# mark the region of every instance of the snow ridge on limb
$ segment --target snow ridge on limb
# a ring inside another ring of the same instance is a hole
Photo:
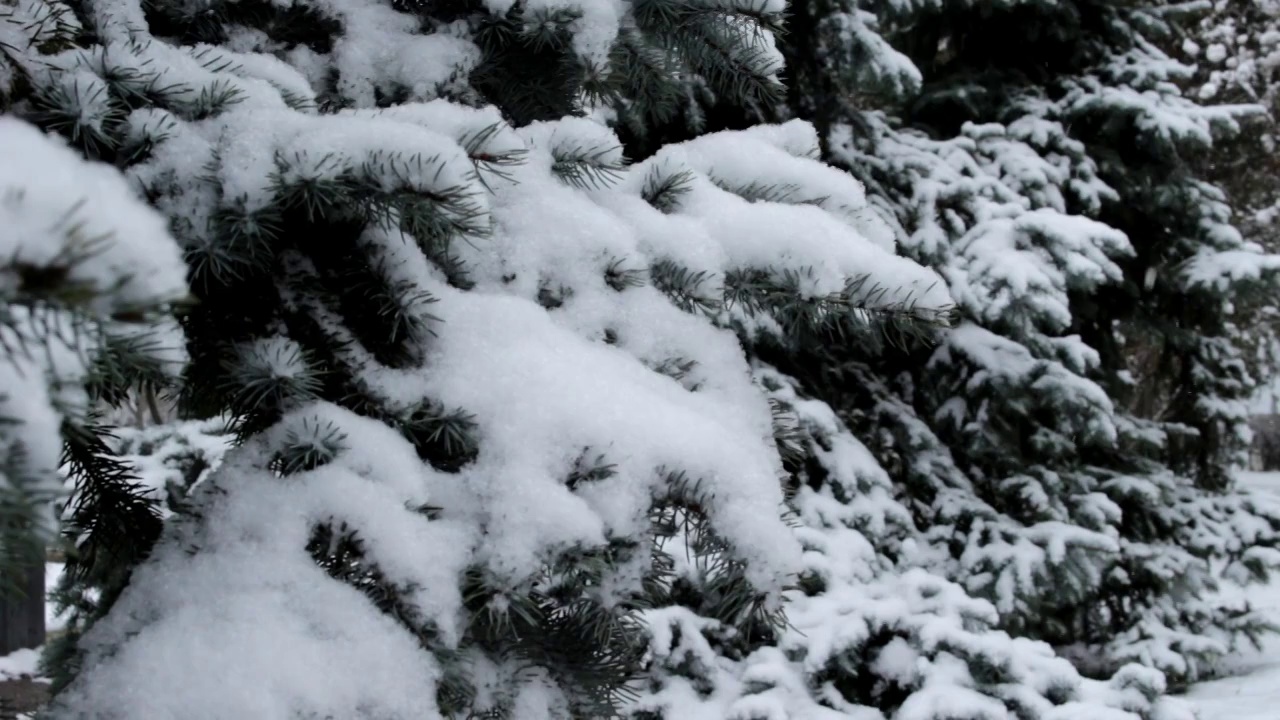
[[[170,312],[174,304],[185,299],[184,265],[161,216],[136,198],[118,170],[88,162],[65,144],[12,117],[0,117],[0,222],[5,229],[0,241],[0,494],[3,498],[0,572],[7,587],[31,561],[41,562],[58,525],[53,503],[64,495],[58,471],[65,462],[78,480],[105,468],[94,455],[95,403],[121,396],[138,385],[163,385],[179,370],[182,361],[181,340]]]

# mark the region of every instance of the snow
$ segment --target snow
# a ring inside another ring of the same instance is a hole
[[[526,14],[535,20],[543,13],[568,10],[573,12],[579,17],[574,22],[572,33],[574,49],[590,67],[601,68],[605,66],[617,35],[617,30],[628,8],[622,0],[528,0],[524,5]]]
[[[226,418],[214,418],[209,420],[181,421],[144,428],[120,427],[113,430],[114,438],[108,442],[119,459],[128,464],[141,484],[150,491],[150,496],[158,502],[162,515],[168,517],[181,508],[176,507],[217,469],[224,455],[233,445]]]
[[[217,145],[223,191],[229,198],[242,199],[245,212],[257,211],[276,198],[271,183],[320,182],[354,174],[382,186],[385,191],[398,190],[443,195],[452,190],[477,185],[470,177],[471,165],[462,149],[451,139],[415,123],[399,121],[393,113],[370,116],[307,116],[288,110],[234,113],[228,120]],[[375,173],[366,164],[372,159],[391,166],[392,170]],[[478,203],[484,200],[477,187],[466,199]],[[282,157],[288,164],[281,173],[276,166]],[[323,154],[316,153],[315,148],[324,148]]]
[[[1190,287],[1209,286],[1221,292],[1231,287],[1235,287],[1247,281],[1258,281],[1266,277],[1273,277],[1280,272],[1280,256],[1263,253],[1260,248],[1246,247],[1242,249],[1225,251],[1203,250],[1188,261],[1183,271],[1186,284]]]
[[[1128,239],[1121,233],[1101,223],[1078,216],[1067,216],[1045,207],[1018,215],[1015,219],[998,219],[976,227],[957,242],[956,251],[959,257],[949,279],[953,288],[962,289],[957,299],[976,317],[993,324],[1021,315],[1028,324],[1037,323],[1054,330],[1066,328],[1071,324],[1068,291],[1092,287],[1119,280],[1122,272],[1111,258],[1131,253]]]
[[[39,676],[38,669],[42,647],[32,649],[20,649],[0,658],[0,680],[12,680],[26,678],[34,678]]]
[[[601,548],[615,538],[647,540],[649,507],[680,471],[702,483],[710,522],[771,608],[786,598],[791,622],[774,646],[726,656],[731,628],[680,606],[644,610],[653,676],[635,703],[679,718],[929,720],[944,714],[1008,720],[1019,707],[1051,720],[1187,719],[1187,705],[1165,698],[1159,672],[1129,666],[1108,682],[1083,679],[1047,646],[994,630],[1001,620],[1015,626],[1046,591],[1064,596],[1098,584],[1081,556],[1133,551],[1115,538],[1119,508],[1103,491],[1164,501],[1168,478],[1069,478],[1038,464],[981,480],[1027,502],[1035,522],[1003,516],[981,501],[926,425],[882,396],[876,412],[902,422],[903,461],[926,478],[935,507],[907,507],[873,452],[846,427],[846,412],[804,395],[799,384],[748,355],[734,329],[784,336],[783,320],[726,300],[726,278],[743,271],[794,281],[800,300],[837,296],[863,277],[883,292],[865,298],[872,309],[940,310],[956,301],[971,317],[939,344],[925,380],[942,398],[931,421],[986,449],[1001,393],[1021,392],[1033,413],[1061,418],[1036,436],[1037,449],[1069,456],[1092,444],[1115,444],[1128,430],[1090,374],[1099,358],[1078,336],[1057,336],[1075,322],[1068,296],[1120,279],[1116,260],[1131,252],[1123,234],[1065,209],[1093,210],[1116,196],[1058,118],[1121,106],[1156,140],[1205,144],[1246,109],[1194,112],[1162,84],[1186,72],[1172,63],[1142,68],[1151,90],[1082,78],[1053,113],[1029,98],[1017,122],[966,126],[953,142],[897,134],[879,162],[882,176],[902,177],[918,225],[903,228],[849,173],[819,164],[816,130],[800,121],[711,135],[667,148],[632,168],[598,113],[511,130],[494,111],[423,101],[457,88],[480,57],[461,25],[433,28],[379,0],[322,0],[302,3],[343,26],[331,50],[294,49],[290,68],[260,34],[236,32],[233,51],[147,41],[142,4],[129,0],[89,8],[104,46],[23,68],[72,95],[81,131],[100,132],[109,120],[101,75],[118,68],[162,67],[160,81],[184,86],[174,111],[138,110],[125,118],[131,140],[155,139],[155,151],[130,169],[130,180],[149,191],[189,245],[216,245],[208,219],[272,211],[288,186],[358,180],[364,189],[435,203],[455,228],[451,249],[470,273],[466,292],[450,284],[430,257],[431,238],[403,230],[404,204],[357,238],[387,285],[421,290],[431,301],[407,302],[404,365],[383,366],[325,299],[296,292],[320,273],[303,243],[281,253],[280,294],[336,348],[324,362],[345,371],[389,423],[292,396],[279,423],[196,477],[175,477],[168,452],[130,454],[153,488],[188,492],[199,513],[172,513],[165,536],[108,617],[84,637],[89,657],[63,708],[148,718],[317,717],[433,717],[441,665],[419,640],[456,650],[470,621],[458,587],[465,572],[480,571],[503,592],[522,593],[560,552]],[[328,577],[304,550],[314,528],[341,524],[358,530],[363,550],[404,602],[395,619],[375,610],[358,590]],[[623,0],[529,0],[519,5],[527,23],[569,17],[574,49],[585,63],[601,66],[629,9]],[[466,413],[476,453],[457,471],[434,469],[394,427],[435,402]],[[879,59],[864,70],[905,94],[921,82],[918,71],[881,41],[869,13],[836,14],[831,34]],[[112,207],[165,247],[128,264],[158,278],[160,297],[181,293],[182,266],[158,215],[143,213],[118,175]],[[1185,269],[1188,286],[1234,283],[1273,271],[1218,226],[1215,247]],[[276,379],[308,380],[316,370],[293,339],[261,336],[228,360]],[[800,485],[785,506],[772,400],[784,406],[820,479]],[[510,711],[523,720],[565,715],[565,690],[538,669],[521,677]],[[273,468],[280,454],[330,430],[340,446],[326,465],[284,475]],[[685,312],[652,280],[664,263],[697,276],[706,311]],[[196,123],[180,118],[217,81],[243,92],[244,102]],[[566,482],[584,455],[608,461],[614,474],[575,489]],[[655,179],[679,177],[686,185],[674,201],[656,208],[645,195]],[[32,393],[39,406],[17,409],[46,431],[56,428],[49,398]],[[782,62],[767,32],[752,63],[773,74]],[[781,12],[783,0],[715,0],[706,5]],[[637,586],[624,570],[602,581],[606,602]],[[966,551],[942,561],[927,546],[949,531]],[[1141,650],[1171,665],[1180,660],[1161,636]],[[480,685],[509,671],[476,657]],[[510,153],[524,162],[496,173],[486,159]],[[680,558],[677,572],[696,585],[705,571]],[[863,689],[838,687],[840,674],[870,676]],[[318,98],[356,109],[314,115]],[[492,14],[512,10],[510,0],[486,0]],[[621,288],[610,278],[619,267],[636,279]],[[371,109],[390,96],[408,101],[392,110]],[[796,589],[797,574],[822,590]],[[839,127],[834,147],[854,131]]]
[[[423,504],[430,474],[395,431],[377,422],[324,406],[301,409],[274,431],[228,454],[214,484],[203,485],[198,494],[220,496],[219,522],[198,528],[187,522],[169,527],[169,541],[156,547],[155,560],[139,567],[129,588],[117,603],[120,621],[98,623],[83,638],[91,659],[101,652],[113,652],[112,663],[95,662],[63,699],[73,707],[90,696],[99,710],[156,718],[287,717],[298,711],[357,717],[366,712],[389,717],[430,717],[436,713],[432,681],[439,674],[433,660],[392,617],[372,610],[361,591],[328,578],[304,550],[313,525],[334,515],[364,529],[365,540],[394,581],[410,576],[433,591],[419,606],[428,617],[438,619],[457,605],[455,549],[471,543],[449,523],[428,523],[425,517],[403,510]],[[281,435],[314,420],[341,424],[349,443],[347,455],[290,483],[257,468]],[[157,657],[194,660],[226,669],[203,683],[186,662],[156,662]],[[431,547],[441,549],[430,563],[414,551]],[[157,692],[160,687],[183,687],[183,693]],[[337,678],[360,678],[359,682],[337,682]],[[189,556],[192,543],[202,550]]]
[[[761,587],[779,586],[784,572],[799,558],[783,525],[758,521],[776,514],[782,500],[771,455],[757,441],[768,429],[767,405],[758,396],[730,410],[712,394],[694,394],[607,346],[592,343],[556,326],[534,305],[511,298],[483,298],[464,303],[444,295],[438,310],[449,320],[439,332],[430,395],[473,412],[482,429],[480,459],[460,480],[477,493],[477,507],[484,507],[483,525],[503,528],[485,546],[497,565],[515,572],[535,564],[537,551],[549,545],[602,544],[605,530],[626,536],[639,531],[646,518],[637,514],[664,479],[652,469],[676,466],[705,481],[718,500],[716,523],[736,546],[753,558],[754,581]],[[605,449],[619,473],[580,498],[563,486],[572,462],[583,447]],[[736,374],[747,382],[747,367],[740,360]],[[501,347],[520,347],[519,355],[501,351]],[[485,448],[502,448],[497,456]],[[527,512],[537,505],[543,512]]]
[[[1261,648],[1244,647],[1239,650],[1225,662],[1221,670],[1227,677],[1194,685],[1185,695],[1199,708],[1199,720],[1270,720],[1275,717],[1277,705],[1280,701],[1280,636],[1266,637]],[[1280,578],[1276,578],[1270,584],[1249,589],[1247,596],[1256,609],[1271,616],[1274,622],[1280,623]],[[1251,472],[1241,474],[1241,484],[1252,491],[1280,498],[1280,472]]]
[[[6,229],[0,240],[0,257],[39,268],[59,263],[63,258],[93,252],[82,262],[72,265],[70,279],[101,290],[114,289],[97,297],[90,308],[102,315],[123,307],[173,299],[185,294],[185,263],[170,238],[164,217],[140,201],[117,170],[105,164],[84,162],[80,153],[67,147],[61,139],[42,135],[38,130],[9,116],[0,117],[0,225]],[[6,272],[0,275],[0,294],[11,298],[19,289],[17,274]],[[110,240],[99,247],[85,245],[99,234]],[[88,236],[76,228],[77,222],[92,222]]]
[[[886,291],[868,304],[895,307],[910,301],[927,313],[951,304],[940,276],[894,253],[893,235],[868,208],[859,182],[814,160],[817,134],[804,122],[703,136],[628,169],[612,132],[590,120],[572,118],[511,131],[489,110],[462,110],[436,103],[315,115],[265,101],[237,106],[199,127],[180,121],[133,175],[154,180],[204,173],[203,187],[163,180],[158,204],[185,221],[231,210],[246,216],[279,205],[285,186],[357,177],[370,188],[434,199],[458,229],[452,250],[466,264],[473,287],[465,292],[449,285],[424,251],[431,238],[409,235],[396,224],[367,228],[359,239],[387,282],[428,292],[433,302],[410,305],[416,330],[401,338],[413,363],[385,367],[324,302],[304,302],[294,288],[318,271],[301,248],[283,254],[282,296],[335,342],[335,355],[384,412],[408,417],[430,402],[468,415],[476,456],[453,474],[433,470],[397,430],[330,405],[291,398],[290,412],[271,431],[230,452],[217,470],[193,480],[192,513],[179,513],[108,619],[85,634],[86,668],[63,699],[67,708],[91,706],[148,718],[192,717],[184,708],[201,707],[201,718],[376,715],[389,718],[433,716],[439,666],[406,628],[372,606],[358,590],[326,577],[304,549],[315,526],[343,524],[358,531],[367,557],[403,595],[407,622],[447,648],[460,646],[469,618],[459,595],[462,575],[478,567],[500,592],[520,593],[556,555],[650,533],[648,510],[678,472],[699,483],[711,527],[726,540],[767,607],[776,607],[803,561],[800,540],[787,524],[771,412],[737,336],[725,326],[743,309],[725,303],[723,278],[738,270],[798,277],[801,297],[830,296],[862,277]],[[268,336],[239,347],[239,365],[265,377],[304,379],[313,371],[291,340]],[[663,260],[703,274],[715,307],[707,315],[684,312],[645,275]],[[270,469],[274,453],[331,429],[342,442],[336,459],[285,478]],[[690,186],[665,212],[644,201],[645,184],[657,173],[686,173]],[[534,719],[558,707],[557,690],[522,677],[516,700]],[[613,465],[614,475],[572,489],[565,481],[585,451]],[[621,571],[603,582],[612,595],[637,590],[639,579]],[[749,189],[781,180],[795,195],[761,200]],[[517,153],[523,163],[485,173],[485,156]],[[607,279],[620,262],[641,280],[619,288]],[[231,679],[192,672],[207,663],[235,665]],[[216,243],[205,224],[191,223],[185,241]],[[655,370],[672,361],[691,365],[680,381]],[[543,303],[543,292],[562,289],[558,304]],[[436,518],[410,510],[428,505],[440,508]],[[297,81],[275,76],[272,88]]]
[[[28,678],[38,681],[45,681],[40,672],[39,665],[44,646],[35,648],[21,649],[0,657],[0,681]],[[54,602],[45,602],[45,627],[47,635],[53,635],[63,631],[69,610],[60,615]],[[46,564],[45,578],[46,598],[55,590],[63,571],[65,564],[58,562],[50,562]]]
[[[60,489],[56,472],[61,456],[61,423],[65,417],[83,416],[90,402],[82,386],[104,337],[156,331],[167,360],[181,360],[182,342],[173,325],[155,321],[128,324],[109,320],[115,313],[147,312],[184,296],[186,267],[163,217],[138,199],[122,175],[107,164],[89,163],[57,137],[47,136],[12,117],[0,117],[0,228],[0,299],[5,317],[0,332],[0,417],[10,420],[0,432],[0,456],[13,459],[0,474],[0,489],[55,495]],[[65,281],[52,289],[29,281],[31,277],[64,275]],[[52,529],[47,505],[34,520],[41,531]],[[61,293],[75,297],[69,303]]]
[[[699,218],[725,253],[728,269],[770,267],[801,272],[814,271],[807,292],[817,295],[841,291],[847,280],[868,273],[876,283],[888,283],[886,293],[867,304],[884,307],[915,301],[920,308],[942,308],[952,301],[938,275],[892,253],[895,248],[891,229],[867,207],[864,187],[846,173],[807,159],[817,146],[817,139],[808,123],[793,121],[787,125],[752,129],[743,134],[717,133],[665,148],[635,169],[631,182],[636,187],[652,172],[662,174],[691,171],[695,177],[693,191],[679,201],[682,212]],[[735,196],[731,190],[765,186],[782,187],[785,197],[778,203],[754,203]],[[743,152],[742,140],[763,138],[768,144],[753,143],[752,152]],[[801,235],[788,229],[801,226],[809,230]],[[785,247],[777,244],[785,237]]]
[[[1200,720],[1272,720],[1280,697],[1280,641],[1272,637],[1260,652],[1243,652],[1233,663],[1232,671],[1239,674],[1195,685],[1187,694],[1200,710]],[[1280,617],[1280,587],[1272,585],[1266,594],[1255,594],[1255,602],[1268,603],[1267,607],[1276,617]]]

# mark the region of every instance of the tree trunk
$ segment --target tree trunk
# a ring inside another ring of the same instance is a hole
[[[36,648],[45,642],[45,565],[42,558],[24,571],[21,581],[21,593],[12,592],[0,593],[0,655],[6,655],[20,649]]]

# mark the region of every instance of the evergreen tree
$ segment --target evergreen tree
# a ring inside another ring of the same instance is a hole
[[[125,481],[132,512],[123,512],[107,502],[114,496],[100,492],[79,491],[71,496],[73,512],[64,518],[64,534],[70,542],[62,573],[46,599],[62,621],[60,631],[48,638],[41,662],[43,674],[51,679],[51,689],[57,693],[75,676],[80,662],[79,643],[82,633],[106,613],[130,578],[131,569],[146,556],[160,531],[160,520],[189,511],[188,495],[215,470],[231,441],[223,417],[208,420],[179,422],[143,428],[115,427],[98,439],[102,442],[95,457],[115,470],[110,476]],[[134,523],[139,515],[145,524],[128,524],[113,528],[103,520]],[[102,484],[101,477],[91,477],[89,489]],[[102,532],[101,528],[112,528],[115,532]]]
[[[1280,9],[1270,3],[1251,0],[1219,0],[1189,18],[1185,29],[1173,38],[1173,54],[1193,66],[1195,71],[1185,82],[1191,95],[1207,102],[1260,106],[1261,112],[1249,118],[1242,132],[1218,144],[1203,164],[1210,178],[1228,193],[1238,226],[1246,238],[1274,249],[1277,196],[1275,156],[1277,149],[1275,117],[1280,101]]]
[[[931,273],[893,256],[880,228],[859,213],[855,186],[839,173],[792,154],[794,131],[721,137],[677,151],[675,173],[628,170],[616,139],[598,123],[573,117],[512,128],[493,110],[449,103],[483,89],[486,63],[569,72],[570,94],[537,96],[563,113],[583,110],[593,64],[607,61],[620,33],[616,7],[572,2],[455,13],[449,28],[474,34],[417,33],[420,18],[375,5],[333,11],[226,6],[191,14],[184,8],[104,2],[70,6],[40,2],[11,7],[5,46],[15,112],[78,143],[86,156],[120,165],[148,200],[165,212],[186,254],[196,305],[184,316],[191,356],[183,390],[188,413],[230,412],[243,443],[196,493],[102,621],[81,636],[79,668],[52,714],[179,716],[193,707],[214,716],[611,715],[643,657],[636,610],[655,603],[682,603],[757,642],[777,630],[779,596],[798,561],[798,544],[783,522],[772,417],[728,324],[777,326],[782,331],[864,321],[860,307],[898,313],[910,294],[945,304]],[[697,17],[628,14],[645,33],[668,23],[684,43],[736,41],[725,58],[755,58],[760,12],[732,14],[718,2]],[[193,680],[181,662],[153,674],[156,651],[242,672],[236,691]],[[686,589],[673,558],[686,551],[705,569],[704,588]],[[797,188],[803,203],[752,203],[780,178]],[[672,56],[713,77],[715,64],[685,49]],[[237,47],[278,51],[314,75],[309,79],[277,58]],[[485,37],[516,14],[518,37]],[[514,101],[503,108],[520,121],[541,115]],[[321,33],[304,45],[288,35],[305,27]]]
[[[1273,562],[1279,513],[1231,489],[1230,472],[1244,462],[1244,405],[1252,383],[1241,357],[1233,313],[1280,263],[1239,236],[1221,190],[1195,175],[1189,158],[1208,150],[1215,135],[1235,129],[1240,108],[1201,106],[1179,94],[1176,83],[1191,72],[1157,49],[1171,30],[1159,7],[1089,3],[858,5],[836,0],[796,3],[787,46],[794,109],[825,130],[827,157],[867,183],[869,197],[892,219],[905,254],[941,272],[958,304],[962,321],[933,349],[915,352],[911,362],[857,362],[857,354],[816,357],[790,370],[845,414],[876,452],[941,555],[935,567],[997,605],[1003,628],[1066,648],[1092,672],[1108,672],[1130,658],[1154,666],[1179,683],[1205,673],[1239,636],[1253,638],[1268,627],[1261,617],[1216,596],[1219,564],[1236,580],[1260,577]]]
[[[117,553],[131,552],[130,534],[158,532],[159,522],[125,469],[104,450],[109,433],[97,409],[134,390],[166,385],[181,368],[182,339],[169,312],[173,304],[185,298],[184,267],[177,247],[166,232],[163,218],[134,197],[125,180],[113,168],[85,163],[77,152],[10,117],[0,117],[0,328],[0,576],[8,593],[25,569],[44,564],[46,547],[57,544],[58,506],[64,499],[59,467],[69,473],[75,489],[69,511],[74,524],[79,503],[89,499],[111,505],[128,527],[107,522],[78,526],[86,543],[109,537]]]
[[[42,127],[68,136],[90,157],[129,167],[134,184],[171,216],[173,230],[183,242],[205,305],[187,317],[189,329],[206,326],[210,343],[198,334],[191,339],[195,361],[188,374],[186,411],[201,416],[226,410],[224,317],[207,291],[229,275],[238,281],[220,289],[230,296],[254,283],[239,278],[245,258],[256,258],[257,247],[230,251],[207,242],[208,221],[234,225],[234,218],[211,219],[187,214],[205,187],[187,188],[200,172],[195,166],[150,161],[153,149],[183,122],[204,121],[264,90],[303,112],[392,104],[441,96],[474,104],[487,94],[503,95],[505,117],[520,122],[603,109],[641,129],[646,114],[679,115],[696,124],[700,106],[727,92],[748,104],[777,93],[776,59],[767,30],[776,23],[781,3],[710,3],[699,9],[684,3],[654,2],[623,17],[623,3],[436,3],[430,7],[365,8],[349,22],[343,9],[320,5],[282,9],[224,2],[195,9],[170,5],[18,3],[4,6],[0,53],[5,105]],[[64,598],[76,603],[100,595],[86,616],[91,619],[107,609],[158,532],[155,512],[118,463],[112,466],[112,483],[94,483],[95,491],[79,494],[69,529],[80,551],[70,564]],[[557,171],[586,184],[610,177],[614,161],[610,147],[557,147]],[[418,229],[441,241],[429,249],[442,267],[456,271],[448,243],[481,227],[468,216],[467,198],[436,198],[461,212],[455,227]],[[60,685],[78,663],[64,654],[75,639],[73,632],[55,651],[51,664]],[[499,126],[496,117],[462,141],[477,150]],[[476,161],[497,172],[515,158],[499,154]],[[270,409],[260,423],[242,411],[245,435],[269,423]],[[224,67],[231,56],[203,43],[221,43],[244,52]],[[302,69],[301,77],[268,54],[273,53]],[[94,456],[104,463],[107,445],[97,445]],[[185,51],[170,47],[170,39],[190,45]]]
[[[1276,229],[1280,214],[1280,184],[1277,180],[1277,113],[1280,109],[1280,9],[1270,3],[1247,0],[1219,0],[1193,14],[1185,33],[1174,37],[1176,54],[1195,66],[1195,73],[1184,82],[1193,96],[1212,102],[1258,106],[1259,111],[1246,119],[1241,132],[1216,145],[1214,151],[1199,160],[1205,176],[1223,189],[1235,213],[1235,221],[1244,238],[1274,252],[1280,245]],[[1254,412],[1273,412],[1279,399],[1275,379],[1280,367],[1280,313],[1268,295],[1246,299],[1240,332],[1251,374],[1264,381]]]
[[[190,353],[182,401],[188,414],[229,413],[241,442],[176,510],[161,539],[81,639],[50,717],[467,717],[554,718],[839,717],[1184,720],[1190,711],[1164,696],[1161,674],[1130,665],[1105,682],[1084,680],[1046,644],[995,630],[1011,613],[926,570],[951,532],[1005,533],[1009,541],[977,552],[1102,554],[1120,543],[1101,530],[1058,543],[1065,521],[1031,528],[992,504],[964,464],[946,461],[945,444],[886,381],[883,369],[906,360],[887,339],[924,353],[916,339],[949,322],[952,299],[938,274],[894,253],[897,214],[879,212],[858,181],[815,160],[838,128],[795,122],[703,136],[629,165],[605,118],[639,146],[730,123],[731,106],[767,115],[781,60],[770,50],[781,2],[527,2],[183,6],[99,0],[65,5],[39,0],[10,7],[3,50],[12,111],[73,141],[89,157],[119,165],[144,197],[164,213],[185,252],[197,305],[184,315]],[[1123,237],[1098,223],[1081,222],[1081,234],[1105,250]],[[892,496],[905,464],[915,485],[904,503]],[[962,572],[956,578],[998,601],[1028,593],[996,593]],[[976,334],[966,325],[938,354]]]

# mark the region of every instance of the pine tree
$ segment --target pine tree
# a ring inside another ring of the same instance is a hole
[[[1190,718],[1185,706],[1164,697],[1160,674],[1130,665],[1104,683],[1083,679],[1045,644],[999,632],[999,608],[924,570],[950,526],[940,512],[984,505],[965,470],[945,467],[945,446],[885,380],[884,368],[918,355],[951,316],[942,277],[894,253],[896,215],[882,213],[856,180],[815,160],[837,128],[798,122],[706,135],[629,164],[604,118],[637,146],[731,124],[734,106],[768,117],[780,61],[771,51],[780,2],[542,2],[188,7],[39,1],[13,7],[4,47],[14,113],[70,138],[88,157],[119,165],[182,243],[197,304],[183,315],[190,353],[182,403],[189,414],[229,413],[242,443],[175,509],[162,538],[81,638],[52,717],[313,717],[663,718],[800,716]],[[989,509],[990,524],[1025,547],[1037,538],[1014,518]],[[913,497],[894,499],[895,479],[912,463]],[[1118,243],[1116,232],[1085,222],[1088,237]],[[884,443],[914,441],[895,458]],[[887,473],[852,431],[881,453]]]
[[[522,717],[612,715],[644,657],[639,608],[678,602],[750,639],[776,633],[780,594],[798,559],[798,545],[780,518],[782,497],[769,402],[754,386],[730,324],[774,326],[785,332],[861,321],[860,308],[895,308],[936,283],[929,272],[892,256],[851,202],[850,181],[791,150],[794,131],[721,137],[672,152],[677,168],[628,169],[612,133],[587,119],[537,120],[515,131],[493,108],[460,106],[502,67],[565,79],[569,91],[502,106],[515,122],[586,109],[592,69],[615,49],[619,23],[602,4],[562,3],[542,15],[517,6],[424,19],[373,5],[326,17],[323,9],[218,7],[192,15],[184,8],[104,2],[70,6],[40,2],[12,7],[5,46],[13,111],[74,141],[89,158],[121,165],[146,198],[165,213],[186,254],[196,305],[183,316],[191,357],[183,390],[187,413],[230,412],[243,443],[193,495],[102,620],[80,637],[79,670],[51,713],[180,717],[194,706],[214,717],[490,715]],[[749,102],[751,71],[761,18],[714,3],[696,17],[629,14],[639,33],[671,25],[689,47],[735,41],[735,47],[673,54],[715,82],[715,60],[730,57]],[[795,186],[803,201],[752,203],[780,181]],[[688,588],[676,558],[687,553],[702,567],[701,587]],[[233,694],[225,676],[193,671],[197,663],[241,672]],[[256,43],[285,55],[312,78],[271,56],[235,49]],[[190,659],[153,673],[156,652]],[[419,21],[440,20],[435,33],[415,34]],[[308,45],[289,33],[316,30]]]
[[[243,268],[224,265],[255,257],[256,248],[237,249],[241,257],[202,245],[205,218],[194,218],[172,203],[192,200],[174,181],[187,183],[197,168],[167,176],[147,176],[160,162],[147,164],[153,150],[181,121],[198,122],[240,105],[265,83],[287,105],[304,111],[379,106],[440,96],[474,104],[487,94],[501,94],[505,117],[520,122],[603,108],[643,129],[646,113],[682,114],[696,124],[699,105],[714,101],[715,93],[734,93],[743,102],[759,102],[777,91],[776,66],[767,29],[776,23],[778,5],[712,3],[697,9],[682,3],[649,3],[623,18],[621,3],[535,3],[436,3],[432,7],[371,9],[349,24],[340,8],[298,6],[287,11],[235,3],[208,5],[197,12],[169,5],[20,3],[3,8],[4,104],[42,127],[68,135],[90,157],[129,167],[134,182],[174,220],[174,231],[184,243],[195,281],[216,284],[223,275],[237,276]],[[111,492],[80,493],[69,532],[80,545],[84,568],[72,561],[67,598],[102,595],[90,618],[107,608],[159,531],[155,513],[118,463],[112,468]],[[188,329],[205,323],[215,338],[194,337],[186,410],[198,416],[225,410],[223,316],[207,318],[202,308],[188,316]],[[579,183],[608,178],[613,169],[609,147],[558,147],[557,169]],[[189,43],[212,42],[278,55],[304,69],[305,80],[265,54],[230,56],[207,45],[180,52],[151,40],[149,26],[158,35]],[[497,127],[496,117],[462,141],[472,150],[487,142]],[[516,158],[499,155],[477,161],[496,172]],[[460,217],[459,226],[442,229],[444,248],[456,231],[469,232],[471,219]],[[76,661],[54,657],[53,665],[73,672]],[[454,268],[447,251],[436,259],[444,268]],[[245,433],[253,432],[255,419],[242,417]],[[106,444],[96,446],[96,458],[105,461]]]
[[[1275,161],[1277,146],[1276,121],[1280,98],[1280,11],[1268,3],[1220,0],[1190,15],[1185,33],[1175,37],[1174,55],[1195,66],[1195,73],[1183,83],[1193,96],[1214,102],[1258,106],[1260,111],[1247,118],[1239,133],[1216,145],[1213,152],[1199,159],[1205,176],[1223,189],[1235,213],[1234,220],[1244,238],[1273,252],[1280,246],[1276,232],[1280,194]],[[1268,294],[1250,299],[1240,315],[1246,320],[1238,327],[1250,373],[1264,382],[1254,411],[1268,412],[1275,410],[1276,390],[1274,378],[1280,368],[1280,313]]]
[[[1203,164],[1209,177],[1227,191],[1241,232],[1250,240],[1274,247],[1275,207],[1278,201],[1273,157],[1276,151],[1275,114],[1280,105],[1280,11],[1266,3],[1238,0],[1219,0],[1187,19],[1185,28],[1177,35],[1171,53],[1194,67],[1195,72],[1185,83],[1192,97],[1219,104],[1258,105],[1266,112],[1249,117],[1242,132],[1219,143]]]
[[[795,111],[824,129],[828,158],[866,182],[869,197],[893,220],[904,253],[943,274],[961,312],[959,327],[906,363],[846,362],[842,373],[830,374],[831,359],[817,358],[791,370],[853,422],[895,479],[934,546],[945,551],[935,567],[998,607],[1003,628],[1069,649],[1091,672],[1106,673],[1130,658],[1152,665],[1180,683],[1206,672],[1238,637],[1256,637],[1268,624],[1247,609],[1214,599],[1219,562],[1235,580],[1260,576],[1273,563],[1278,514],[1231,489],[1230,471],[1243,462],[1243,404],[1252,383],[1240,356],[1232,302],[1271,278],[1278,260],[1240,238],[1221,190],[1195,175],[1191,157],[1208,151],[1215,136],[1235,129],[1243,108],[1200,106],[1179,94],[1176,83],[1190,72],[1157,49],[1170,27],[1157,7],[1082,3],[871,5],[815,0],[795,5],[786,50]]]
[[[126,482],[132,513],[122,511],[110,503],[112,494],[80,491],[72,495],[73,512],[64,518],[63,534],[71,541],[62,573],[46,599],[62,622],[58,634],[48,637],[41,664],[54,692],[60,691],[76,675],[80,661],[79,641],[84,631],[105,615],[129,580],[132,568],[146,556],[159,535],[161,520],[189,511],[190,492],[210,475],[231,443],[223,417],[208,420],[179,422],[147,427],[114,427],[99,438],[97,461],[110,464],[113,478]],[[144,523],[113,527],[102,520],[112,518],[133,523],[140,514]],[[103,484],[100,475],[83,484],[90,488]]]
[[[159,521],[125,468],[105,449],[110,431],[102,422],[99,408],[136,389],[166,386],[181,368],[182,340],[170,311],[185,296],[184,269],[178,248],[166,231],[163,218],[137,199],[116,170],[84,162],[78,152],[11,117],[0,117],[0,322],[0,572],[7,593],[27,568],[44,565],[46,548],[57,544],[58,508],[65,501],[59,468],[70,475],[74,490],[66,513],[81,535],[79,549],[90,551],[104,540],[122,555],[138,550],[130,538],[159,531]],[[123,525],[110,522],[80,523],[79,507],[86,502],[111,507]],[[94,567],[95,558],[78,556],[71,573]]]

